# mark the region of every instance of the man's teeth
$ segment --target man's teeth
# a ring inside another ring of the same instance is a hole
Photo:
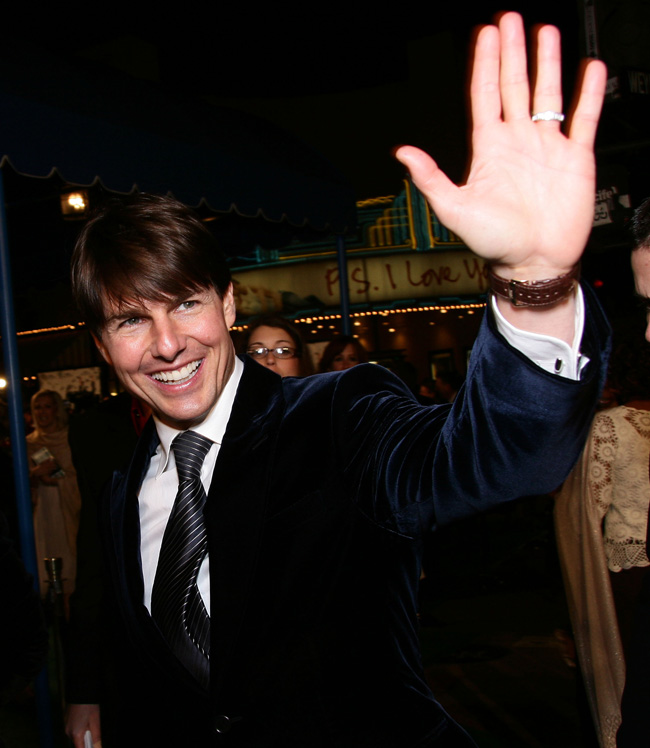
[[[158,381],[179,383],[192,377],[199,366],[202,360],[197,360],[179,369],[171,371],[159,372],[152,374],[152,377]]]

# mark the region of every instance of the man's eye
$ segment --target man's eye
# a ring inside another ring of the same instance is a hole
[[[132,317],[122,321],[120,324],[120,327],[130,327],[136,325],[140,322],[141,318],[137,317]]]
[[[195,300],[190,300],[182,302],[179,306],[179,308],[184,310],[191,309],[196,306],[198,302]]]

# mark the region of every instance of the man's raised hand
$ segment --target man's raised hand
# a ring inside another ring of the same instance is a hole
[[[401,147],[395,156],[409,169],[416,185],[425,195],[442,223],[460,236],[478,254],[491,262],[496,273],[502,277],[535,280],[552,278],[567,272],[580,258],[592,226],[595,189],[595,166],[593,146],[605,88],[606,70],[603,63],[593,60],[586,65],[567,135],[557,120],[532,122],[531,112],[562,112],[560,37],[558,29],[547,25],[536,31],[537,73],[532,98],[528,78],[525,33],[520,15],[506,12],[497,25],[484,27],[477,35],[471,84],[472,138],[472,160],[467,182],[459,187],[453,184],[426,153],[410,146]]]

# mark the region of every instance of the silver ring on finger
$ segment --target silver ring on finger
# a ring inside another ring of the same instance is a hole
[[[545,121],[554,121],[563,122],[566,116],[562,113],[551,110],[540,112],[532,115],[532,122]]]

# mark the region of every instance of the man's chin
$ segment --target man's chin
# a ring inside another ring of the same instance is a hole
[[[199,413],[172,413],[159,409],[151,408],[155,418],[163,424],[176,430],[183,431],[190,429],[203,421],[209,412],[209,410],[203,410]]]

